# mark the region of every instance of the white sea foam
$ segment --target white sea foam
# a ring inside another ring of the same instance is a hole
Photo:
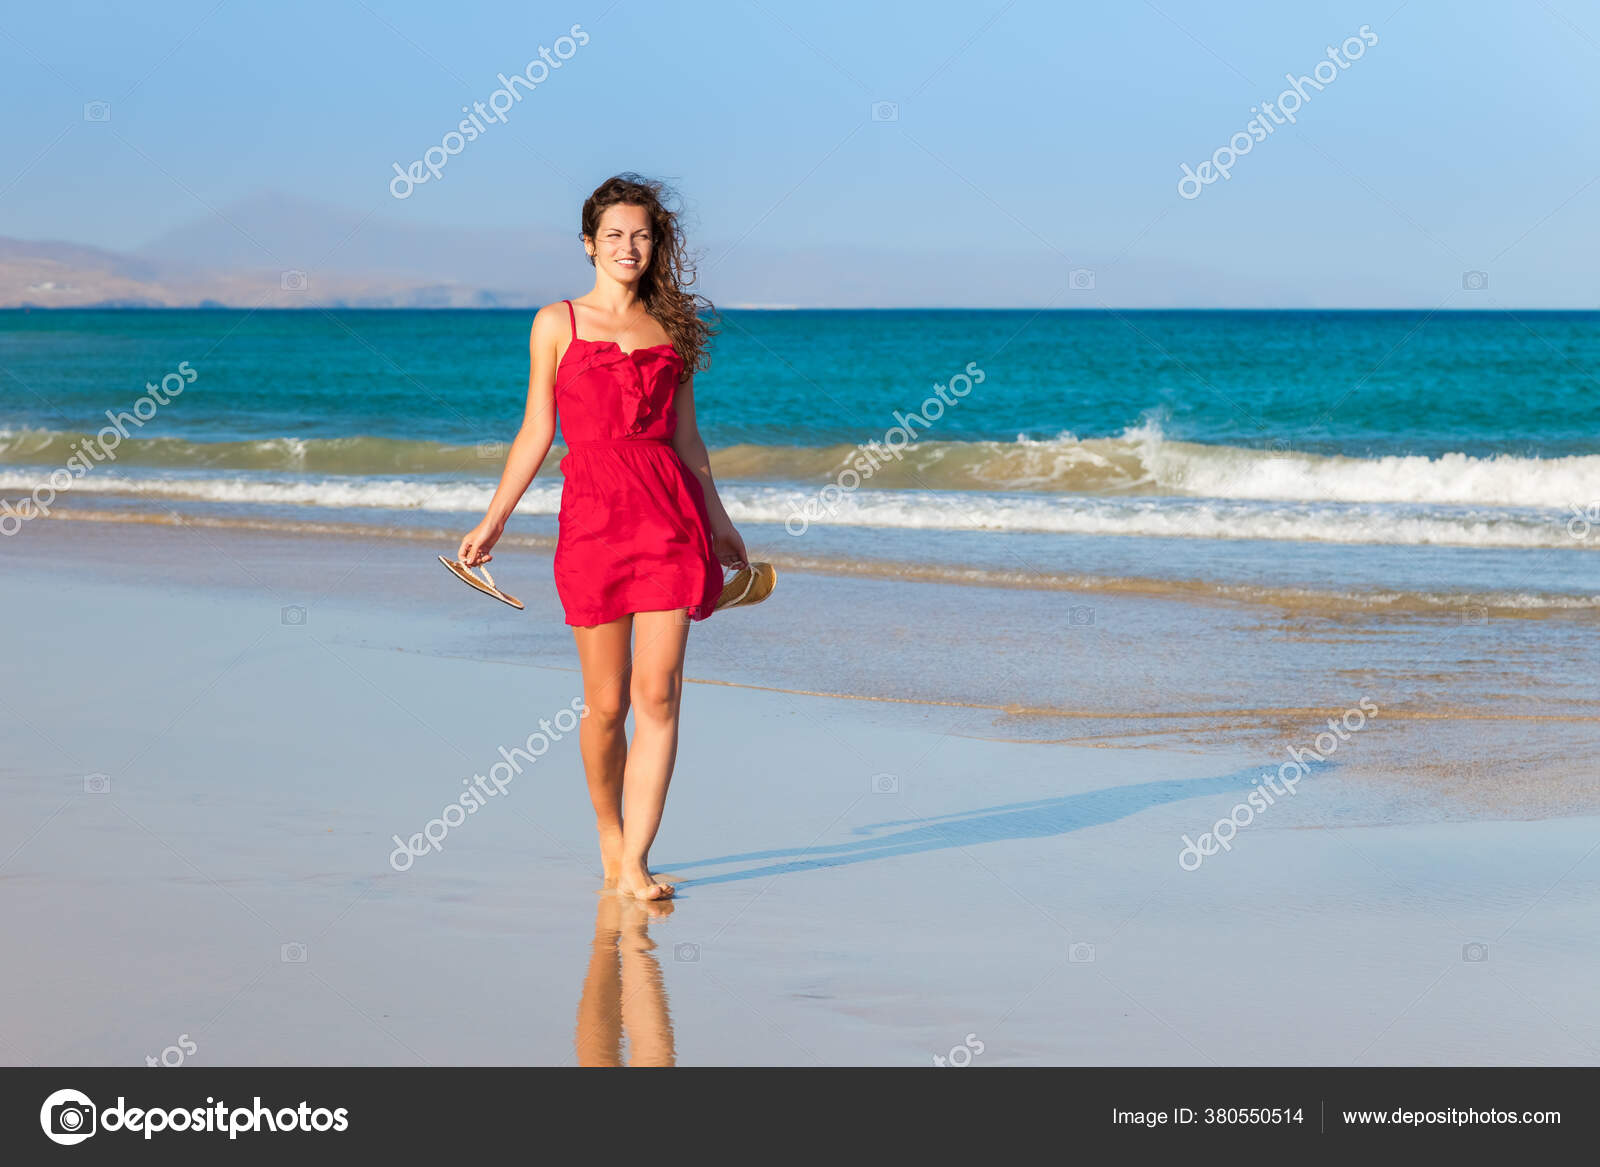
[[[871,463],[863,485],[879,490],[989,492],[1102,497],[1157,495],[1210,499],[1303,502],[1391,503],[1567,509],[1600,503],[1600,454],[1544,458],[1505,454],[1478,456],[1459,453],[1357,457],[1170,440],[1153,421],[1111,437],[1081,439],[1071,434],[1004,441],[922,441]],[[335,438],[276,437],[242,442],[194,442],[175,437],[133,439],[117,448],[117,466],[224,474],[233,471],[289,476],[326,475],[330,479],[376,477],[384,490],[393,479],[422,480],[434,475],[460,479],[497,472],[502,454],[467,446],[362,436]],[[744,444],[717,448],[711,455],[719,480],[824,485],[849,465],[862,469],[864,455],[855,445],[789,446]],[[0,430],[0,460],[16,468],[62,466],[84,435],[52,430]]]
[[[239,476],[221,478],[193,475],[128,475],[103,470],[75,482],[73,495],[106,494],[156,499],[329,508],[373,508],[451,512],[484,511],[493,495],[494,485],[472,482],[361,478],[292,479]],[[561,489],[558,483],[537,483],[527,492],[521,510],[531,513],[556,513]],[[43,479],[26,471],[0,470],[0,491],[29,491]]]
[[[862,490],[841,497],[821,525],[964,531],[1027,532],[1210,539],[1246,539],[1353,544],[1429,545],[1600,550],[1600,537],[1577,539],[1569,528],[1570,514],[1555,509],[1145,496],[1069,496],[1022,492]],[[364,508],[481,515],[493,495],[493,484],[480,480],[346,477],[308,478],[273,475],[206,476],[199,472],[129,474],[104,469],[77,482],[73,495],[110,494],[144,499],[333,509]],[[718,484],[734,521],[782,524],[816,495],[809,488],[732,481]],[[519,514],[554,515],[560,506],[560,481],[536,481],[522,500]],[[0,469],[0,492],[23,492],[38,484],[38,476],[26,470]]]
[[[839,500],[828,517],[812,525],[874,526],[898,528],[1139,536],[1166,538],[1254,539],[1357,544],[1445,545],[1514,548],[1600,548],[1600,539],[1576,540],[1567,529],[1568,515],[1552,511],[1493,508],[1425,507],[1417,505],[1268,502],[1240,500],[1139,497],[1101,498],[906,491],[858,491]],[[723,492],[731,518],[775,523],[795,514],[802,497],[796,491],[744,486]]]
[[[1470,504],[1565,509],[1576,502],[1600,499],[1600,455],[1542,458],[1500,454],[1482,457],[1450,452],[1436,457],[1413,455],[1361,458],[1169,441],[1154,426],[1126,431],[1120,440],[1136,444],[1139,460],[1157,487],[1192,496],[1239,499]]]

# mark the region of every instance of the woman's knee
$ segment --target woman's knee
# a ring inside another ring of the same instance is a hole
[[[589,709],[585,721],[604,729],[611,729],[623,724],[629,711],[629,692],[624,686],[609,686],[599,692],[586,692],[584,700]]]
[[[669,720],[677,716],[681,694],[681,677],[674,673],[657,676],[647,676],[636,674],[632,680],[630,698],[636,718],[660,721]]]

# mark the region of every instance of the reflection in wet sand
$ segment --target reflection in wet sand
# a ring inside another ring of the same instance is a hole
[[[577,1013],[575,1048],[581,1066],[675,1066],[675,1044],[661,967],[653,951],[656,946],[648,933],[648,920],[672,914],[672,901],[639,901],[612,894],[599,895],[592,952]],[[623,1063],[625,1040],[627,1045],[627,1062]]]

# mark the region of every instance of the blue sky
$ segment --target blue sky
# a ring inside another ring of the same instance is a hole
[[[582,279],[581,255],[563,249],[583,196],[608,174],[627,168],[671,178],[688,199],[708,293],[730,303],[1595,307],[1600,201],[1600,9],[1566,0],[1519,5],[1384,0],[1380,3],[830,3],[426,3],[361,0],[99,4],[66,1],[0,16],[0,95],[7,111],[7,153],[0,167],[0,234],[135,250],[262,195],[420,232],[470,229],[504,237],[507,261]],[[1379,42],[1194,200],[1179,198],[1180,164],[1200,165],[1284,87],[1365,24]],[[403,202],[389,195],[392,164],[416,161],[497,87],[577,23],[590,41]],[[84,104],[109,102],[109,121],[84,120]],[[1488,271],[1488,287],[1463,289],[1465,270]],[[1094,271],[1094,288],[1073,286],[1072,270]],[[873,120],[877,102],[896,105],[895,120]]]

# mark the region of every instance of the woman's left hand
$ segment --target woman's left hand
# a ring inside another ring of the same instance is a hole
[[[738,568],[748,565],[746,549],[742,538],[732,524],[728,523],[714,525],[711,532],[713,549],[720,562],[725,566]]]

